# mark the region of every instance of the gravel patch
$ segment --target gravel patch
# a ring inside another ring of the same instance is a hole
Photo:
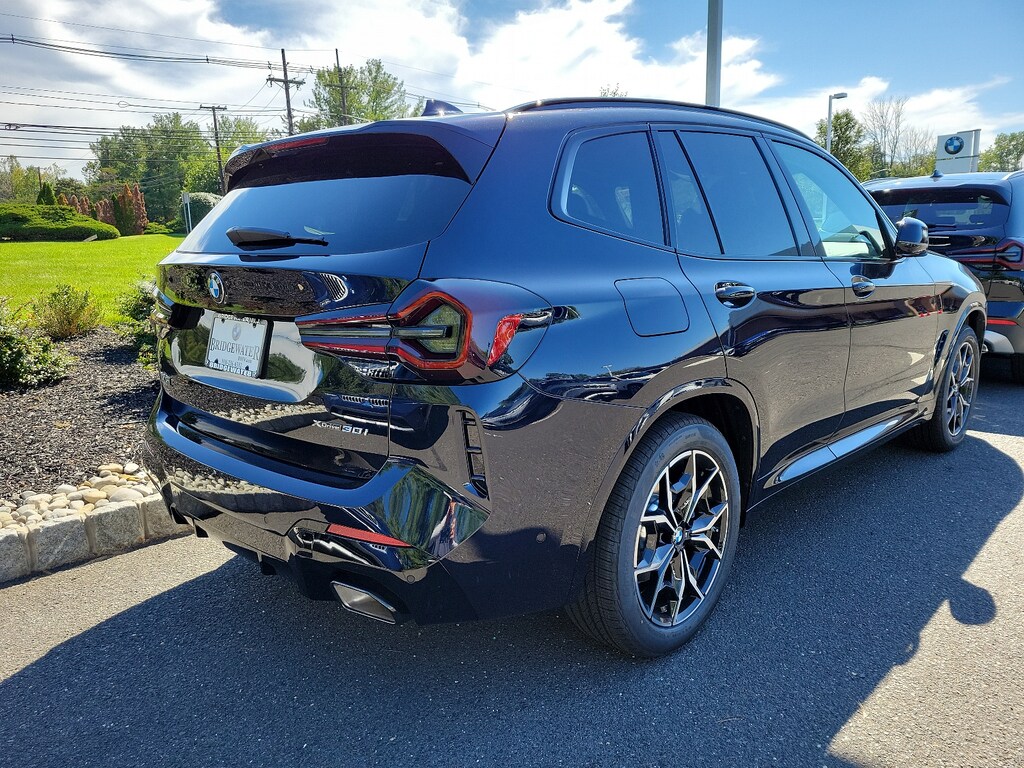
[[[68,377],[56,385],[22,392],[0,391],[0,498],[17,496],[28,490],[48,492],[63,483],[80,483],[93,475],[96,467],[112,463],[138,460],[144,427],[158,389],[156,374],[135,363],[133,349],[111,329],[101,328],[84,337],[60,344],[66,351],[78,358]]]

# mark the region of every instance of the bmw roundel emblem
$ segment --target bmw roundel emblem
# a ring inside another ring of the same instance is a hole
[[[218,272],[212,270],[207,277],[206,286],[210,297],[218,304],[223,304],[226,299],[225,287],[222,279]]]
[[[944,148],[947,154],[954,155],[958,154],[964,147],[964,141],[961,136],[956,135],[948,138],[944,144]]]

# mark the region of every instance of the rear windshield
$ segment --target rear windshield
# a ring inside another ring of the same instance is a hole
[[[870,192],[886,213],[894,222],[904,217],[913,217],[922,220],[932,229],[962,229],[1000,226],[1005,224],[1010,209],[1000,189],[958,187],[951,188],[881,190]]]
[[[383,135],[346,137],[321,145],[301,147],[256,161],[234,173],[231,190],[194,229],[177,250],[185,252],[216,253],[246,252],[227,238],[226,231],[233,227],[269,229],[287,233],[293,238],[327,241],[325,246],[301,243],[261,252],[287,255],[356,253],[402,247],[426,241],[442,233],[471,188],[460,166],[444,148],[433,140],[418,136]]]

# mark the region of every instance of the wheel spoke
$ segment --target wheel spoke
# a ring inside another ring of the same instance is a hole
[[[664,501],[664,510],[675,519],[676,516],[674,510],[673,490],[670,478],[670,467],[667,467],[664,471],[659,479],[659,483],[665,496]],[[676,520],[672,524],[678,524]]]
[[[643,559],[636,565],[635,573],[638,576],[657,571],[660,577],[664,575],[664,571],[671,559],[674,552],[674,547],[670,544],[665,544],[653,550],[645,550]]]
[[[684,569],[686,580],[691,588],[699,599],[703,600],[705,596],[705,592],[701,588],[691,562],[689,558],[684,556],[681,559],[684,565]]]
[[[691,523],[701,500],[706,496],[713,481],[718,477],[719,469],[716,464],[713,468],[711,473],[691,499],[687,512],[685,521],[688,525]]]

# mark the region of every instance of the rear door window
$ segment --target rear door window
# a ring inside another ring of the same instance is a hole
[[[681,252],[699,255],[722,255],[721,246],[702,191],[676,133],[661,131],[656,134],[664,171],[664,179],[668,200],[669,220],[674,232],[675,245]]]
[[[754,139],[748,136],[714,133],[682,132],[679,136],[699,180],[715,223],[726,256],[742,258],[765,258],[798,256],[799,252],[792,228],[774,180]]]
[[[232,227],[253,227],[287,232],[291,237],[327,241],[327,246],[300,244],[272,249],[274,254],[360,253],[401,247],[424,242],[440,235],[472,188],[460,166],[439,143],[421,136],[389,134],[365,136],[335,137],[325,144],[305,147],[256,160],[234,174],[231,190],[196,227],[177,250],[185,252],[230,253],[244,250],[230,241],[225,232]]]
[[[569,170],[564,182],[559,206],[566,218],[597,229],[664,246],[664,232],[659,191],[647,132],[638,131],[597,137],[580,143],[571,157]]]

